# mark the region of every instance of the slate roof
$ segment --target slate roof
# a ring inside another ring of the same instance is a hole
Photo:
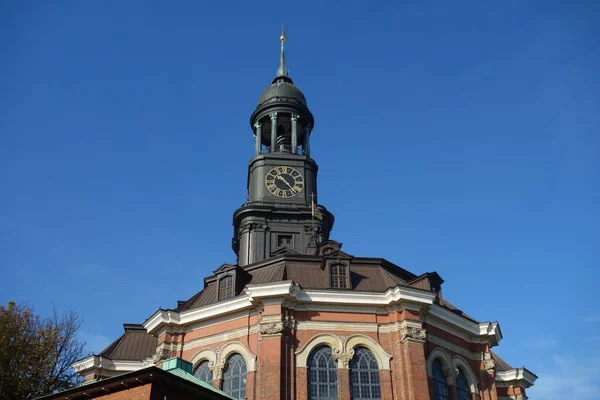
[[[383,259],[373,258],[355,258],[341,252],[327,256],[319,255],[302,255],[289,252],[284,252],[267,260],[239,268],[245,276],[237,276],[245,281],[237,287],[243,287],[248,284],[264,284],[292,280],[305,289],[326,289],[330,291],[328,271],[324,266],[325,260],[339,257],[350,262],[351,279],[351,290],[357,291],[384,292],[391,288],[398,286],[410,286],[408,281],[414,279],[415,275]],[[217,276],[213,275],[205,279],[205,288],[184,302],[180,302],[176,310],[180,312],[194,309],[216,303],[218,303]],[[218,269],[214,271],[218,275],[222,270]]]
[[[439,304],[443,307],[451,311],[456,314],[471,320],[475,322],[480,322],[465,313],[460,309],[456,307],[445,299],[440,299],[440,300]]]
[[[149,335],[143,325],[137,324],[124,324],[125,333],[114,342],[97,355],[114,360],[125,360],[138,361],[154,355],[157,345],[157,338]]]
[[[493,361],[494,361],[496,368],[497,371],[505,371],[513,369],[515,369],[509,365],[509,364],[495,353],[492,351],[491,353]]]

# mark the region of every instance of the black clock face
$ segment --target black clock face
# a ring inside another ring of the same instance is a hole
[[[304,179],[301,173],[294,168],[283,166],[278,166],[270,170],[265,177],[265,184],[270,193],[281,198],[288,198],[296,196],[301,193],[304,187]]]

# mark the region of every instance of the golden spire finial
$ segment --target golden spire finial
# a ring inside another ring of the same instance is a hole
[[[284,30],[284,26],[282,23],[282,32],[280,38],[280,40],[283,47],[284,43],[284,42],[287,38],[287,36]]]

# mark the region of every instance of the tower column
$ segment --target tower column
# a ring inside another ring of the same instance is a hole
[[[304,152],[306,156],[310,156],[310,127],[307,126],[303,129],[305,129],[305,133],[303,146]]]
[[[297,154],[297,145],[298,147],[297,140],[297,125],[298,115],[296,114],[292,114],[291,119],[291,150],[293,154]]]
[[[260,122],[256,122],[254,125],[256,131],[255,132],[255,155],[260,155],[261,153],[262,142],[261,144],[262,137],[262,130],[261,132],[262,125]]]
[[[271,119],[271,151],[269,152],[273,153],[275,152],[277,137],[277,112],[273,112],[269,114]]]

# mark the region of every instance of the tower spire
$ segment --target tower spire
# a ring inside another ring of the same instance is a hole
[[[285,32],[283,24],[282,25],[282,30],[280,38],[281,44],[280,61],[279,66],[277,72],[277,77],[288,77],[288,72],[287,67],[285,62],[284,43],[287,38],[287,36]]]

